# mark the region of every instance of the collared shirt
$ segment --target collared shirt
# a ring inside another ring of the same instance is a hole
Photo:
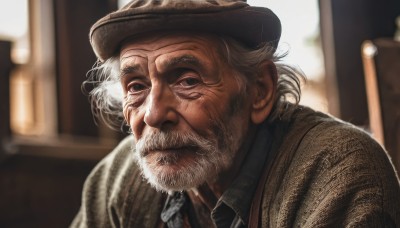
[[[228,188],[222,195],[218,201],[215,207],[211,212],[211,217],[212,221],[216,227],[232,227],[236,228],[241,227],[246,227],[249,221],[249,214],[254,194],[263,170],[265,163],[268,158],[271,141],[271,135],[267,127],[267,123],[263,123],[259,128],[254,141],[245,159],[240,172],[236,178]],[[183,227],[177,224],[182,224],[179,218],[182,217],[174,202],[180,202],[182,205],[182,194],[171,195],[167,201],[162,214],[171,213],[170,208],[175,208],[176,216],[175,222],[169,221],[170,222],[165,221],[170,228],[174,228]],[[196,218],[200,220],[205,218]],[[174,217],[170,215],[169,218]]]

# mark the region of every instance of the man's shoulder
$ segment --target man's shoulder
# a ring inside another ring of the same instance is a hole
[[[113,192],[119,191],[121,186],[123,186],[128,181],[127,178],[132,179],[132,178],[141,180],[139,169],[135,163],[132,155],[133,151],[131,149],[134,144],[133,137],[129,136],[121,141],[110,153],[99,162],[89,175],[85,182],[84,191],[87,192],[98,191],[102,194],[108,194],[103,196],[106,198],[109,198]]]
[[[106,163],[110,163],[110,165],[121,167],[122,163],[129,162],[133,163],[133,153],[134,153],[133,149],[135,145],[134,139],[132,135],[129,135],[120,141],[116,147],[98,164]]]
[[[78,224],[85,224],[89,227],[107,227],[111,226],[134,227],[139,227],[140,224],[152,224],[145,227],[154,227],[158,220],[164,198],[163,194],[153,189],[142,176],[140,169],[134,160],[133,155],[134,140],[132,136],[128,136],[119,143],[114,150],[98,163],[86,180],[83,192],[81,211],[74,222],[74,226],[78,226]]]
[[[300,106],[298,108],[291,117],[286,131],[283,136],[283,142],[288,141],[292,141],[296,138],[299,143],[298,147],[309,145],[317,149],[330,147],[335,148],[347,146],[348,151],[352,146],[356,147],[362,144],[366,147],[372,147],[381,149],[381,146],[372,138],[370,133],[350,123],[343,121],[328,114],[312,110],[311,108]]]
[[[298,123],[304,123],[299,127],[309,126],[309,129],[302,135],[300,140],[293,153],[294,163],[297,159],[301,162],[314,162],[314,165],[318,165],[319,169],[323,168],[327,169],[350,165],[354,166],[359,165],[365,165],[367,169],[374,169],[375,172],[385,172],[394,173],[393,166],[388,155],[382,146],[374,140],[370,134],[361,128],[328,115],[308,109],[305,115],[294,122],[294,126]],[[360,172],[355,172],[356,175]]]
[[[329,115],[308,109],[304,111],[306,114],[295,121],[293,128],[296,128],[298,123],[304,123],[299,127],[309,126],[307,132],[304,133],[297,148],[304,156],[308,155],[314,157],[318,156],[343,158],[351,155],[355,153],[362,153],[362,159],[369,159],[379,157],[388,158],[387,154],[381,145],[380,145],[372,138],[371,134],[363,129],[352,124],[341,120]]]
[[[328,226],[340,224],[347,224],[351,226],[352,222],[360,221],[360,225],[368,222],[368,220],[382,224],[382,221],[398,222],[400,197],[399,183],[389,158],[384,149],[365,131],[351,124],[341,121],[330,116],[307,108],[301,108],[293,118],[277,155],[272,170],[273,174],[265,187],[264,205],[270,207],[270,221],[279,227],[284,222],[291,221],[293,226],[298,225],[303,227]],[[385,217],[385,221],[379,219]],[[276,186],[271,190],[271,186]],[[285,220],[277,219],[279,217]]]
[[[128,136],[121,141],[113,150],[98,163],[89,176],[89,178],[93,178],[100,175],[103,176],[110,176],[108,175],[114,176],[123,171],[124,164],[129,163],[134,163],[132,156],[133,151],[131,149],[134,144],[133,136]],[[132,164],[134,166],[136,165]]]

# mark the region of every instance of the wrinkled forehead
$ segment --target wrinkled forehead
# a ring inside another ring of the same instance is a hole
[[[177,31],[173,32],[158,32],[131,37],[123,42],[120,49],[119,53],[120,57],[128,50],[133,49],[151,51],[156,51],[163,48],[173,47],[178,48],[182,48],[183,45],[187,48],[192,49],[198,48],[199,49],[208,49],[208,51],[212,50],[216,53],[220,53],[222,49],[223,42],[221,37],[213,34],[182,31]]]
[[[119,58],[120,68],[145,66],[145,65],[149,66],[155,64],[157,70],[161,70],[166,69],[170,66],[175,65],[180,65],[177,63],[184,63],[204,67],[214,68],[223,67],[225,63],[222,53],[222,39],[214,35],[182,32],[177,32],[175,33],[155,33],[139,37],[135,37],[125,42],[121,48]]]

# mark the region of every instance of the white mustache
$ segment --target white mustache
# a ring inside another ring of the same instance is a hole
[[[199,154],[215,149],[210,141],[196,134],[192,133],[168,132],[153,132],[155,133],[148,134],[141,138],[136,144],[136,151],[140,157],[145,157],[149,152],[157,150],[168,150],[179,149],[183,148],[192,150]]]

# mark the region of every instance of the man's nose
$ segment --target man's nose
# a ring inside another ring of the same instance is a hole
[[[178,122],[178,116],[176,108],[177,102],[174,94],[169,87],[169,86],[161,83],[162,84],[153,85],[150,93],[148,97],[146,110],[144,118],[144,121],[148,126],[161,129],[168,127],[175,126]]]

